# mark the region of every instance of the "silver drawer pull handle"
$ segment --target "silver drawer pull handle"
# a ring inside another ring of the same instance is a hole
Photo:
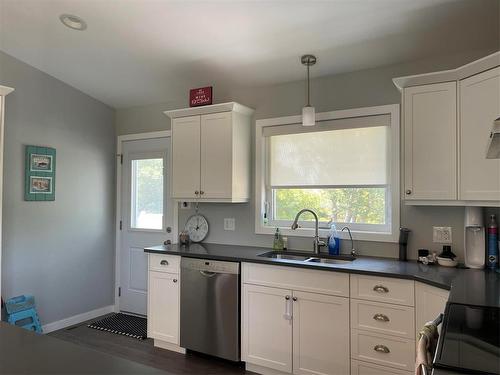
[[[388,347],[384,345],[379,345],[381,344],[374,346],[373,350],[374,350],[381,353],[390,353],[390,351]]]
[[[160,265],[165,266],[169,264],[167,260],[162,260],[160,263]]]
[[[388,293],[389,291],[390,290],[386,287],[382,285],[376,285],[373,287],[373,291],[375,291],[379,293]]]
[[[384,314],[376,313],[373,317],[374,320],[384,322],[389,322],[390,320],[388,316]]]

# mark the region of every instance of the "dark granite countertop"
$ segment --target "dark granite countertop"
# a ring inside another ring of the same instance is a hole
[[[428,266],[412,261],[403,262],[389,258],[359,257],[353,262],[341,264],[328,264],[308,263],[297,261],[265,258],[258,255],[272,250],[268,248],[247,246],[204,243],[185,246],[176,244],[147,247],[144,252],[177,255],[187,257],[242,262],[261,263],[285,266],[361,274],[408,279],[421,282],[444,289],[451,290],[449,302],[482,306],[493,306],[500,307],[500,274],[493,271],[452,268],[447,268],[435,265]]]
[[[40,335],[0,321],[0,374],[142,374],[168,374],[167,372],[93,350],[51,337],[44,335]]]

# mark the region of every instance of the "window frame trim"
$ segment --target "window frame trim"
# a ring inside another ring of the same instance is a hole
[[[390,191],[391,232],[374,232],[353,230],[354,237],[358,240],[397,243],[399,237],[400,215],[400,191],[401,187],[400,174],[400,104],[394,104],[317,113],[316,121],[325,121],[379,115],[390,115],[390,141],[389,146],[390,178],[387,185]],[[275,227],[262,223],[266,204],[266,183],[269,171],[266,164],[267,144],[266,138],[263,134],[265,127],[291,125],[301,123],[302,119],[300,115],[256,120],[255,141],[255,234],[274,234]],[[312,235],[313,228],[301,228],[294,230],[284,227],[280,227],[281,232],[286,236],[308,237]],[[324,237],[328,236],[328,229],[320,229],[320,236]],[[347,238],[346,232],[340,232],[341,238]]]

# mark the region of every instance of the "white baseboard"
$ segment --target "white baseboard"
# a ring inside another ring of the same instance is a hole
[[[157,347],[168,350],[183,354],[186,354],[186,349],[181,347],[178,345],[173,344],[160,340],[154,339],[154,346]]]
[[[81,323],[88,320],[96,318],[103,315],[111,313],[115,311],[115,305],[104,306],[104,307],[83,313],[61,320],[43,325],[42,328],[44,333],[48,333],[71,326],[77,324]]]

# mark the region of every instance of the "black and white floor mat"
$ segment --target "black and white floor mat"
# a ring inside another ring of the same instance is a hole
[[[141,340],[147,339],[147,319],[145,318],[120,313],[116,313],[103,319],[95,321],[88,325],[89,328],[110,332],[116,334],[132,337]]]

